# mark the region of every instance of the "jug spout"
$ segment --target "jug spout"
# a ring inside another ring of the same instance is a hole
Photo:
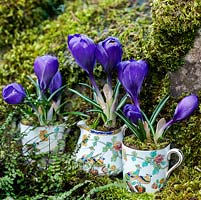
[[[86,125],[86,121],[84,120],[82,120],[78,122],[77,125],[80,129],[85,129],[89,127]]]

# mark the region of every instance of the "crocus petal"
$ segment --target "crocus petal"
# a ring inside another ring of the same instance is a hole
[[[2,92],[2,96],[5,102],[7,102],[9,104],[17,104],[22,103],[24,99],[26,96],[25,90],[24,89],[21,84],[16,83],[12,83],[4,87]]]
[[[140,92],[141,87],[144,79],[147,75],[148,73],[148,65],[146,61],[138,60],[140,61],[133,60],[128,61],[120,62],[117,69],[118,69],[118,77],[123,86],[128,93],[131,97],[133,101],[133,102],[138,104],[138,96]]]
[[[132,104],[126,104],[123,109],[123,111],[126,117],[133,123],[137,125],[138,121],[138,120],[142,120],[143,119],[142,115],[140,111],[137,107],[138,106],[136,106]]]
[[[57,90],[62,86],[62,76],[59,70],[54,76],[51,81],[50,86],[49,84],[49,89],[51,94],[55,92]],[[59,94],[60,93],[58,93],[54,95],[53,99],[56,100]]]
[[[136,62],[140,65],[144,72],[144,77],[147,77],[148,75],[148,63],[144,60],[139,60]]]
[[[106,67],[108,64],[108,59],[109,61],[108,55],[104,48],[103,47],[102,43],[101,41],[98,45],[97,43],[96,54],[96,58],[98,62],[102,65],[105,71],[106,71]]]
[[[45,56],[38,57],[35,59],[34,66],[34,71],[38,79],[38,81],[40,88],[43,91],[41,92],[45,92],[48,88],[51,81],[51,80],[54,76],[58,70],[59,65],[58,60],[56,57],[49,55],[43,55]]]
[[[91,39],[85,35],[81,34],[75,34],[73,35],[69,35],[68,38],[68,47],[71,53],[79,66],[85,70],[88,74],[92,74],[95,64],[95,56],[96,46],[92,39]]]
[[[123,83],[123,79],[122,79],[124,68],[131,62],[136,60],[130,60],[128,61],[124,61],[120,62],[117,66],[118,76],[119,81],[123,84],[122,81]]]
[[[198,96],[197,96],[193,94],[188,96],[187,96],[182,99],[178,104],[175,111],[173,118],[174,123],[175,122],[183,120],[189,117],[198,106],[199,105],[198,100]]]
[[[103,41],[99,42],[97,46],[96,54],[96,58],[98,61],[103,67],[106,73],[111,73],[112,70],[116,67],[119,62],[121,62],[123,52],[121,43],[120,42],[118,38],[113,37],[109,37]]]

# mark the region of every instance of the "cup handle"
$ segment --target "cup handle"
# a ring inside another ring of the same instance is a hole
[[[166,174],[166,179],[168,179],[173,170],[174,170],[182,163],[183,159],[183,154],[179,149],[175,148],[174,148],[170,150],[169,150],[167,154],[167,156],[168,162],[171,158],[172,153],[173,154],[177,154],[178,158],[178,159],[177,163],[168,170]]]

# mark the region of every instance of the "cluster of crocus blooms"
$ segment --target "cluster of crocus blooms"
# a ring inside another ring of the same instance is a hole
[[[133,104],[126,104],[123,109],[123,113],[119,115],[124,121],[135,135],[139,139],[143,142],[148,141],[146,142],[151,142],[151,134],[155,143],[164,136],[165,131],[173,124],[189,117],[198,106],[199,105],[198,101],[198,97],[194,94],[184,97],[178,104],[175,111],[173,118],[167,122],[164,118],[160,119],[157,124],[155,132],[153,126],[153,125],[157,116],[164,105],[168,99],[168,97],[164,98],[161,101],[154,111],[152,115],[149,120],[145,113],[141,110],[139,102],[139,95],[141,88],[142,84],[144,80],[148,74],[148,62],[141,60],[132,60],[128,61],[123,61],[118,64],[118,77],[121,83],[129,95],[132,100]]]
[[[118,90],[113,91],[112,84],[112,72],[116,70],[119,62],[121,62],[123,52],[120,40],[114,37],[109,37],[102,41],[97,44],[95,44],[93,40],[85,35],[81,34],[68,35],[68,47],[72,55],[77,63],[81,68],[85,70],[89,77],[91,83],[95,92],[94,97],[96,102],[94,102],[88,98],[84,98],[95,105],[98,110],[98,112],[102,114],[102,118],[106,127],[113,126],[114,128],[116,121],[116,116],[115,111],[117,103]],[[103,88],[103,94],[100,90],[95,80],[93,71],[97,61],[99,62],[103,68],[104,72],[106,73],[107,79],[105,84]],[[70,90],[74,92],[74,90]],[[79,96],[83,97],[82,95]]]
[[[62,77],[60,71],[58,70],[59,66],[59,63],[57,58],[53,56],[49,55],[44,55],[35,59],[34,66],[34,71],[37,78],[36,83],[30,76],[29,78],[36,87],[36,94],[30,95],[28,91],[25,90],[21,84],[17,83],[11,83],[4,87],[2,92],[2,96],[5,102],[9,104],[22,104],[22,103],[27,105],[31,108],[33,112],[38,118],[40,125],[45,125],[53,120],[53,115],[54,111],[56,111],[60,104],[61,98],[61,90],[65,87],[62,84]],[[25,114],[27,112],[24,110]]]
[[[148,74],[148,63],[144,60],[134,60],[122,61],[123,50],[120,41],[114,37],[109,37],[95,45],[93,40],[85,35],[81,34],[68,35],[68,47],[78,65],[87,72],[91,83],[95,92],[94,99],[95,97],[96,102],[89,98],[82,95],[78,92],[71,89],[71,91],[79,95],[87,101],[91,103],[101,112],[106,126],[115,126],[116,119],[116,115],[120,116],[128,126],[141,141],[148,140],[153,135],[154,142],[157,143],[157,140],[162,137],[163,133],[174,123],[180,121],[189,117],[198,106],[198,97],[195,95],[191,95],[184,98],[177,106],[173,119],[172,119],[166,123],[165,119],[163,118],[158,122],[156,130],[154,132],[153,124],[162,107],[167,101],[168,97],[163,99],[149,120],[144,112],[140,109],[139,98],[139,94],[144,80]],[[117,71],[119,80],[118,87],[120,86],[119,82],[121,83],[132,100],[133,103],[125,105],[123,109],[123,113],[119,110],[120,106],[117,106],[117,99],[118,93],[114,93],[112,86],[112,71]],[[102,65],[103,69],[107,76],[107,81],[103,88],[102,93],[100,90],[95,80],[93,72],[96,64],[96,60]]]

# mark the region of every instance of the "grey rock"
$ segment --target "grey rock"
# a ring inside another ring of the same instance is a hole
[[[197,36],[196,36],[193,48],[191,49],[185,57],[185,62],[184,64],[178,71],[170,73],[170,89],[171,95],[172,95],[176,97],[180,96],[183,93],[193,93],[197,94],[199,90],[200,92],[201,90],[201,29],[200,29]]]

